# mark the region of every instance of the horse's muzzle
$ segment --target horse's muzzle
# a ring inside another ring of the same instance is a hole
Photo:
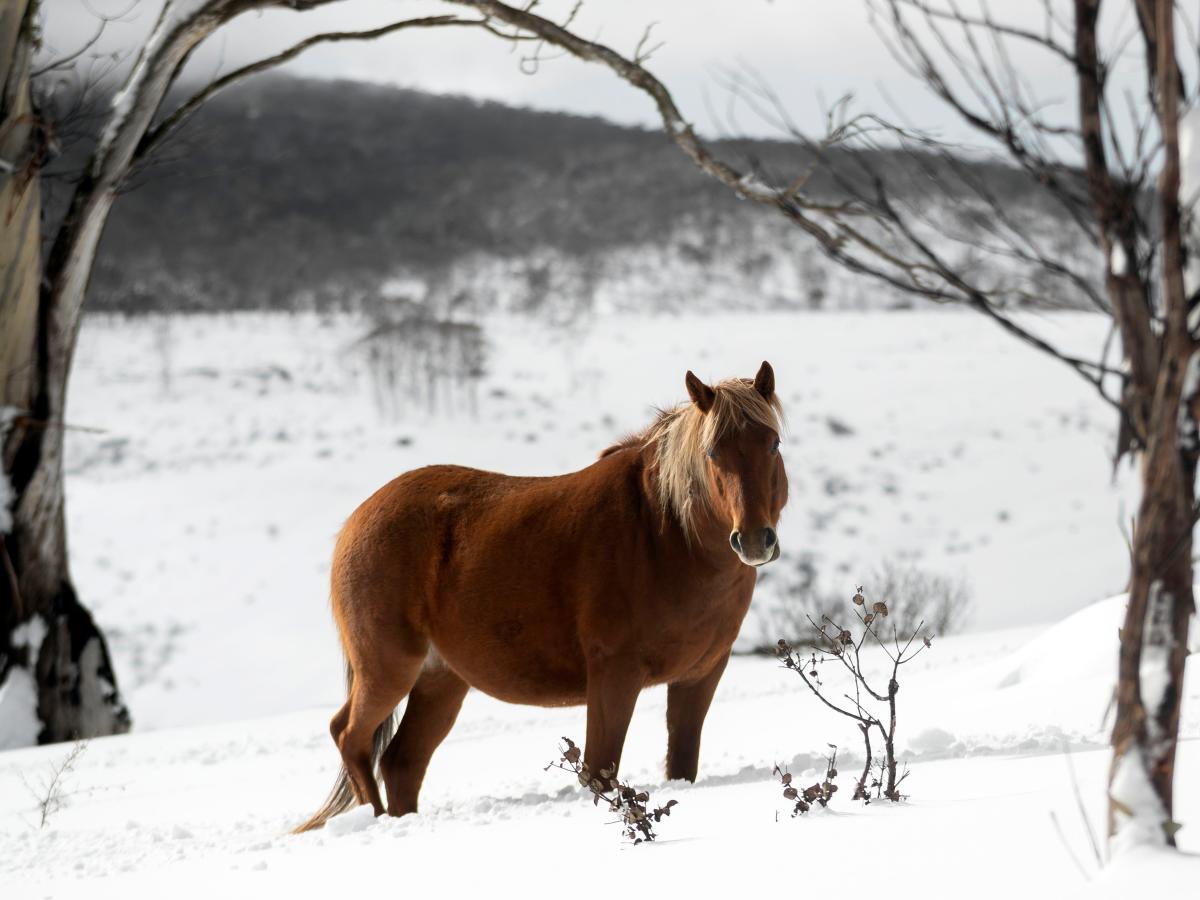
[[[775,561],[780,556],[780,550],[777,533],[769,526],[753,532],[732,531],[729,538],[731,546],[743,563],[756,567]]]

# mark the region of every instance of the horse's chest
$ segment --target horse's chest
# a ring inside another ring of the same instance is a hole
[[[695,673],[705,671],[726,655],[736,638],[749,605],[752,584],[739,589],[709,592],[697,591],[672,598],[669,608],[655,610],[656,604],[648,604],[653,613],[642,617],[636,634],[631,635],[653,682],[674,681]]]

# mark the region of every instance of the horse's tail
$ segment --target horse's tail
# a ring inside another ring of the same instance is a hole
[[[306,822],[294,829],[293,833],[297,834],[323,827],[327,820],[352,808],[357,802],[347,768],[343,763],[336,781],[324,803]],[[375,772],[380,758],[394,735],[396,728],[396,719],[394,713],[386,718],[374,731],[371,761],[371,771]],[[347,661],[346,668],[346,683],[348,696],[353,682],[353,671]]]

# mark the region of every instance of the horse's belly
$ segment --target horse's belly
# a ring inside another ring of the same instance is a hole
[[[479,653],[461,641],[443,640],[438,642],[435,637],[439,652],[449,665],[474,688],[505,702],[541,706],[568,706],[586,703],[586,668],[581,658],[568,657],[564,654],[540,652],[536,647],[522,647],[518,648],[498,646],[493,642],[488,650]]]

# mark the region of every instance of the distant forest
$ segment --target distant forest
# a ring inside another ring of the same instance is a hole
[[[839,306],[829,296],[831,267],[800,235],[741,202],[697,171],[661,132],[622,127],[602,120],[359,83],[308,80],[276,75],[256,79],[213,99],[118,199],[102,244],[88,304],[92,310],[354,308],[393,278],[414,278],[436,284],[467,259],[490,259],[489,280],[510,261],[521,261],[526,306],[540,302],[539,292],[594,290],[606,278],[617,302],[653,307],[669,288],[672,306],[687,302],[688,290],[679,280],[718,284],[741,305]],[[721,152],[768,173],[795,174],[807,163],[798,147],[783,141],[727,141]],[[1053,231],[1058,211],[1040,206],[1037,191],[1018,171],[976,164],[977,173],[1003,195],[1027,204]],[[641,263],[644,273],[635,277],[615,261],[650,249],[671,263]],[[90,140],[86,133],[55,165],[61,173],[78,167]],[[926,176],[899,154],[884,162],[892,174],[908,170],[913,191]],[[687,274],[656,286],[653,270],[674,265]],[[62,197],[51,193],[49,228]],[[880,291],[869,283],[855,289],[869,298]],[[575,273],[562,282],[553,270],[567,266]],[[1072,298],[1047,298],[1047,305],[1072,305]],[[810,189],[835,195],[818,177]]]

